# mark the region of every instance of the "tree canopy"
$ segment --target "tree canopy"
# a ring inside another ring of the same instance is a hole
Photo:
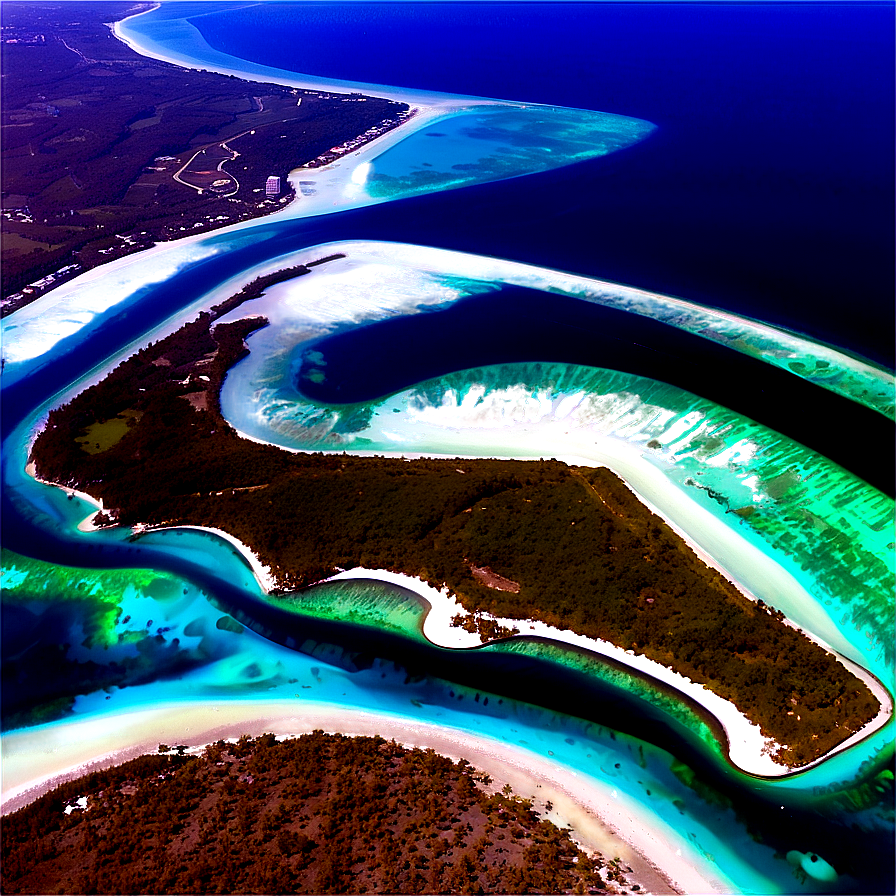
[[[879,708],[867,687],[830,654],[784,622],[781,612],[745,597],[719,573],[707,567],[663,521],[647,509],[615,474],[604,468],[571,467],[559,462],[377,458],[293,453],[240,438],[220,414],[219,391],[227,370],[245,353],[244,336],[266,323],[258,317],[215,326],[216,319],[276,279],[308,272],[304,266],[257,282],[161,341],[137,352],[101,381],[52,412],[32,451],[39,476],[101,498],[112,520],[124,525],[200,524],[225,530],[247,545],[274,574],[282,592],[303,589],[343,568],[388,569],[419,577],[437,587],[448,586],[480,626],[482,612],[513,619],[534,619],[613,643],[664,664],[728,699],[780,745],[778,760],[796,767],[819,757],[866,724]],[[115,438],[92,442],[97,426],[116,420]],[[484,631],[490,638],[508,633],[486,622]]]

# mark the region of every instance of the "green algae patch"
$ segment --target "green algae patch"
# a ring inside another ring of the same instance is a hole
[[[156,573],[152,579],[142,588],[143,592],[146,596],[154,599],[163,601],[172,600],[182,595],[181,582],[163,574]]]
[[[87,569],[57,565],[19,555],[6,549],[2,549],[3,603],[5,607],[22,607],[39,616],[48,613],[60,614],[69,604],[76,605],[82,636],[80,642],[85,649],[106,649],[124,644],[135,644],[146,637],[149,626],[132,619],[126,608],[134,609],[134,602],[143,599],[167,601],[183,594],[183,582],[165,573],[142,569]]]
[[[183,583],[163,573],[140,569],[98,570],[59,566],[2,551],[4,642],[2,662],[2,726],[7,729],[44,723],[63,717],[73,709],[76,698],[115,688],[145,682],[149,677],[175,674],[208,660],[202,650],[182,647],[177,636],[178,620],[168,617],[165,597],[160,601],[149,596],[161,580],[166,597],[183,592]]]
[[[680,782],[693,791],[705,801],[719,808],[726,809],[732,808],[731,800],[705,783],[691,767],[678,760],[673,760],[669,770]]]
[[[268,597],[269,602],[292,613],[371,627],[401,635],[417,641],[425,641],[422,631],[425,610],[419,598],[405,589],[375,581],[339,580],[317,584],[299,593]]]

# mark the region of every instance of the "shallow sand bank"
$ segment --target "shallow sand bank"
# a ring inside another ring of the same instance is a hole
[[[196,49],[202,48],[205,59],[198,61],[183,53],[179,54],[166,47],[133,34],[126,23],[152,11],[152,9],[140,11],[111,25],[113,35],[138,54],[187,69],[203,70],[233,76],[247,81],[273,84],[294,88],[339,93],[360,92],[368,96],[402,101],[411,104],[451,103],[472,98],[465,95],[435,92],[393,85],[385,85],[333,79],[285,70],[247,61],[213,49],[195,29]]]
[[[144,753],[156,751],[160,742],[196,746],[220,739],[273,732],[279,736],[296,736],[316,729],[353,735],[379,735],[406,745],[432,749],[455,759],[463,758],[498,782],[511,784],[520,796],[534,798],[540,811],[548,800],[555,806],[548,816],[555,823],[571,826],[580,844],[601,851],[609,860],[617,856],[634,869],[632,877],[650,892],[725,893],[726,887],[701,875],[681,854],[687,851],[687,839],[650,823],[648,814],[611,788],[527,751],[456,729],[420,723],[400,717],[297,701],[267,702],[176,703],[161,707],[7,733],[3,740],[2,812],[11,812],[66,780],[71,780],[93,769],[116,764]]]

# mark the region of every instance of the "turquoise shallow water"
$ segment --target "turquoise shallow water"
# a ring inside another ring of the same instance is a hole
[[[3,596],[7,607],[20,598],[31,613],[44,613],[71,599],[83,616],[71,622],[72,660],[145,657],[166,660],[149,683],[131,679],[78,694],[73,711],[81,718],[171,701],[286,698],[371,709],[456,727],[525,746],[541,756],[614,785],[682,834],[682,852],[708,875],[729,882],[731,891],[764,893],[813,891],[775,851],[782,844],[781,825],[772,825],[776,846],[756,842],[764,829],[748,796],[756,792],[785,812],[802,812],[783,846],[801,850],[832,848],[831,818],[884,844],[892,827],[891,804],[880,769],[892,755],[892,725],[861,746],[805,774],[772,783],[753,781],[730,770],[697,719],[633,677],[616,678],[618,690],[676,715],[707,739],[698,764],[731,786],[732,805],[661,748],[612,729],[612,711],[602,725],[490,695],[487,708],[475,690],[432,679],[408,680],[404,670],[380,661],[351,671],[357,657],[337,644],[297,639],[294,649],[227,620],[214,586],[225,584],[256,600],[262,596],[246,564],[228,545],[200,533],[158,533],[131,544],[124,533],[77,534],[72,530],[86,506],[27,479],[20,471],[28,435],[24,429],[4,444],[6,495],[21,514],[83,558],[36,595],[22,591],[46,580],[43,573],[13,559],[18,577]],[[775,550],[826,607],[826,618],[812,617],[892,687],[891,598],[879,589],[888,572],[877,569],[889,546],[885,520],[892,507],[824,462],[698,399],[612,373],[540,368],[459,375],[422,386],[392,399],[350,409],[314,408],[300,402],[276,376],[234,394],[233,422],[249,430],[249,416],[265,419],[262,437],[292,438],[294,447],[481,453],[481,431],[457,426],[449,438],[439,421],[427,430],[423,415],[469,399],[474,403],[523,381],[525,388],[501,400],[513,426],[533,428],[547,412],[541,391],[548,382],[556,388],[549,412],[557,417],[562,403],[582,391],[589,397],[625,394],[625,402],[586,402],[587,422],[603,435],[637,445],[686,493],[696,497],[719,521],[766,550]],[[430,126],[444,137],[420,135],[383,156],[367,183],[387,195],[409,195],[438,175],[427,189],[451,186],[455,177],[489,180],[539,164],[550,139],[564,140],[564,162],[577,159],[575,112],[553,132],[542,118],[538,141],[525,134],[511,112],[457,118]],[[369,621],[376,586],[315,598],[318,616],[344,612],[347,606]],[[391,609],[380,621],[415,639],[419,608],[387,594]],[[528,653],[573,670],[586,665],[580,657],[538,645],[514,645],[489,650]],[[184,42],[182,28],[157,32],[160,48],[178,44],[184,54],[204,52],[202,41]],[[509,427],[493,431],[492,452],[511,455],[518,441]],[[735,519],[729,509],[748,505],[758,493],[766,513],[754,520]],[[252,243],[250,232],[212,240],[221,252]],[[833,588],[825,574],[828,567],[843,570],[849,588]],[[705,462],[742,442],[720,465]],[[114,575],[85,568],[92,565],[123,568]],[[838,887],[857,890],[861,883],[840,880]],[[750,814],[752,835],[737,813]],[[532,442],[532,455],[549,450]],[[140,566],[172,572],[136,571]],[[93,607],[99,593],[110,598]],[[235,388],[242,372],[227,381]],[[472,163],[477,170],[452,169]]]
[[[309,641],[296,653],[235,624],[187,582],[147,572],[111,573],[70,570],[68,583],[83,582],[83,588],[102,587],[106,604],[120,609],[119,621],[102,631],[106,652],[118,641],[139,644],[141,636],[179,645],[180,651],[202,655],[205,661],[146,685],[113,686],[76,698],[73,719],[199,700],[208,705],[245,699],[296,700],[296,707],[322,705],[382,713],[408,720],[438,724],[526,749],[617,789],[655,814],[681,838],[681,849],[713,876],[751,892],[791,892],[791,870],[785,862],[773,860],[768,849],[748,837],[726,798],[693,780],[691,772],[659,748],[609,729],[478,690],[424,677],[409,680],[405,671],[391,662],[376,661],[364,670],[346,671],[353,658],[335,645]],[[7,558],[7,568],[29,571],[30,586],[58,575],[58,567],[43,568],[31,561]],[[24,581],[11,587],[13,597],[26,587]],[[35,608],[42,599],[32,596],[30,603]],[[47,726],[65,728],[65,720]]]
[[[546,171],[560,164],[571,164],[611,153],[644,139],[654,128],[649,123],[635,119],[580,110],[532,106],[520,108],[489,108],[437,120],[377,157],[367,178],[366,192],[372,199],[399,198]]]

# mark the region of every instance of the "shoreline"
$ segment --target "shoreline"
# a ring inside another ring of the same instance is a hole
[[[727,759],[740,771],[762,778],[786,778],[815,767],[873,735],[891,720],[894,706],[890,692],[874,674],[830,645],[820,637],[804,630],[803,634],[831,655],[865,684],[880,704],[879,712],[867,725],[847,738],[826,754],[802,766],[791,768],[772,761],[763,749],[769,741],[754,724],[729,701],[666,666],[607,642],[601,642],[564,630],[558,630],[536,620],[496,618],[499,625],[520,628],[520,635],[533,634],[611,658],[638,673],[644,673],[689,697],[711,715],[724,731],[728,740]],[[465,648],[482,646],[478,636],[450,625],[451,617],[458,612],[466,612],[460,604],[417,578],[387,571],[358,569],[340,572],[322,581],[356,578],[370,578],[393,583],[413,591],[431,605],[424,619],[423,633],[431,643],[448,648]],[[755,603],[757,596],[681,526],[632,484],[629,478],[603,456],[591,458],[558,454],[556,459],[571,465],[606,466],[620,477],[641,503],[665,522],[703,562],[721,574],[748,599]],[[427,457],[465,457],[461,455],[418,452],[359,451],[352,454],[402,457],[408,459]],[[242,550],[251,567],[262,565],[250,548],[230,535],[229,542]],[[239,431],[240,436],[260,444],[273,444]],[[785,617],[783,624],[800,629],[794,621]],[[493,454],[487,456],[505,459],[512,456]],[[284,448],[297,454],[298,449]]]
[[[390,92],[368,91],[365,95],[407,103],[410,114],[394,126],[320,167],[295,167],[285,176],[294,194],[290,201],[263,214],[200,233],[188,233],[175,239],[161,241],[87,269],[5,315],[3,320],[16,328],[30,323],[58,305],[71,303],[85,285],[95,285],[97,280],[111,281],[113,288],[104,290],[104,303],[96,307],[73,307],[70,317],[76,319],[87,314],[93,318],[130,300],[133,295],[128,278],[129,267],[151,265],[158,256],[169,256],[166,267],[138,278],[140,285],[163,281],[182,268],[218,252],[206,242],[226,234],[234,234],[259,225],[312,217],[384,202],[357,195],[353,178],[357,171],[410,135],[442,119],[482,107],[518,108],[528,104],[474,97],[426,96],[422,102],[416,93],[398,88]],[[116,38],[141,56],[172,64],[184,69],[213,71],[255,83],[280,85],[292,88],[340,93],[339,84],[329,85],[292,78],[263,78],[244,71],[199,66],[148,50],[120,33],[116,21],[110,29]],[[42,346],[39,352],[18,357],[5,349],[4,360],[10,364],[26,363],[44,355],[62,338],[72,335],[73,330],[61,334],[55,342]],[[303,195],[301,183],[311,181],[315,191],[313,195]],[[341,93],[350,93],[351,86],[342,85]]]
[[[609,642],[590,638],[565,629],[559,629],[534,619],[510,619],[482,613],[484,618],[495,620],[500,626],[519,628],[519,634],[511,637],[534,636],[544,638],[561,645],[569,645],[615,661],[637,673],[643,673],[667,685],[697,703],[715,719],[726,733],[728,760],[741,771],[764,777],[781,777],[796,771],[772,762],[765,751],[778,745],[764,737],[758,728],[730,702],[665,666]],[[453,648],[474,648],[490,642],[482,642],[478,635],[450,625],[450,619],[456,613],[467,614],[467,610],[456,600],[428,585],[415,577],[387,571],[356,568],[336,574],[325,581],[361,579],[373,579],[401,586],[413,591],[427,601],[431,608],[424,621],[424,636],[438,646]]]
[[[259,209],[253,199],[242,198],[243,205],[228,213],[236,218],[223,226],[216,220],[212,220],[205,205],[188,210],[186,224],[178,235],[159,233],[159,226],[150,229],[150,234],[138,243],[123,243],[117,247],[112,262],[130,258],[152,249],[178,243],[187,237],[203,238],[240,225],[247,226],[263,221],[288,219],[326,212],[331,192],[339,200],[344,183],[333,185],[319,184],[319,191],[323,194],[314,201],[303,195],[298,178],[341,172],[339,162],[351,156],[360,155],[370,144],[377,143],[394,131],[401,131],[399,139],[404,139],[407,129],[403,128],[420,110],[409,104],[408,112],[397,114],[397,124],[377,125],[377,133],[358,133],[351,140],[357,146],[322,165],[322,160],[333,155],[331,149],[289,170],[285,177],[289,186],[276,206]],[[98,268],[105,268],[111,261],[104,258],[93,258],[88,262],[79,256],[80,274],[65,278],[48,288],[40,287],[26,297],[19,292],[11,303],[4,298],[4,318],[41,300],[59,288]],[[139,44],[120,33],[119,22],[104,24],[115,38],[137,56],[184,70],[209,72],[212,70],[148,51]],[[233,70],[225,73],[247,83],[285,86],[291,88],[295,85],[254,78],[249,74]],[[334,96],[349,96],[349,88],[321,90],[318,86],[308,89]],[[366,152],[364,156],[377,155],[392,143],[379,144],[375,153]],[[392,96],[382,93],[379,97],[396,103]],[[175,181],[186,184],[179,178],[182,169],[172,176]],[[150,8],[140,11],[137,16],[159,7],[154,3]],[[350,182],[350,171],[344,180]],[[29,283],[28,288],[35,288],[35,283]],[[190,149],[185,149],[184,156],[189,155]],[[194,155],[205,148],[198,147]]]
[[[823,756],[802,766],[791,767],[775,762],[768,753],[779,744],[762,734],[761,730],[730,701],[668,667],[610,642],[593,639],[566,629],[558,629],[538,620],[502,618],[483,613],[484,618],[494,619],[500,626],[519,629],[517,637],[529,636],[541,637],[561,645],[568,645],[614,661],[639,674],[647,675],[690,699],[710,715],[725,733],[727,759],[737,770],[760,778],[785,778],[815,767],[872,735],[889,722],[893,712],[893,702],[885,686],[870,672],[833,649],[821,639],[809,633],[803,633],[835,658],[866,685],[881,705],[875,718]],[[487,643],[480,640],[479,635],[451,625],[452,616],[469,613],[456,599],[449,596],[447,587],[438,590],[418,578],[402,573],[356,567],[342,571],[313,584],[358,579],[376,580],[412,591],[429,605],[423,619],[423,634],[431,644],[449,649],[472,649]],[[156,532],[186,530],[204,532],[220,537],[240,553],[265,593],[270,595],[277,590],[277,578],[250,547],[228,532],[213,527],[190,524],[167,524],[159,526],[131,528],[135,536]],[[661,517],[698,556],[718,571],[749,599],[755,601],[756,597],[728,574],[725,569],[668,520],[623,477],[626,484],[647,508]],[[26,468],[26,473],[44,484],[57,487],[94,504],[102,511],[102,504],[87,494],[38,478],[32,461]],[[95,531],[94,512],[77,525],[81,532]],[[587,459],[564,457],[559,459],[567,463],[581,463]],[[785,618],[784,624],[798,628],[791,620]],[[406,458],[417,456],[403,453]]]
[[[645,656],[622,648],[610,642],[589,638],[566,629],[558,629],[535,619],[514,619],[482,613],[483,617],[495,621],[499,626],[519,628],[518,637],[533,636],[572,646],[615,661],[637,673],[648,675],[689,698],[710,714],[726,733],[728,760],[739,770],[758,777],[785,778],[816,766],[873,734],[887,723],[892,715],[893,707],[885,687],[869,672],[836,652],[819,639],[806,635],[837,658],[844,666],[866,684],[881,706],[877,716],[862,729],[813,762],[793,768],[774,762],[766,751],[779,745],[765,736],[733,703],[719,696],[704,686]],[[335,574],[323,581],[372,579],[400,586],[416,593],[431,605],[423,624],[424,634],[431,643],[451,649],[475,648],[491,642],[481,642],[478,635],[450,625],[455,613],[469,613],[456,599],[449,597],[446,588],[439,591],[416,577],[384,570],[371,570],[358,567]],[[785,623],[795,627],[789,620]]]
[[[82,727],[78,735],[63,730],[42,756],[28,743],[39,736],[33,731],[11,732],[4,737],[5,766],[2,814],[12,812],[60,784],[97,769],[112,766],[147,753],[156,753],[158,742],[185,744],[195,749],[221,739],[272,732],[279,737],[297,736],[317,729],[352,736],[379,735],[410,747],[430,748],[455,760],[463,758],[501,783],[509,783],[520,797],[534,797],[541,812],[556,824],[572,826],[574,839],[583,846],[600,851],[608,860],[618,856],[634,870],[631,876],[648,892],[726,893],[724,886],[703,876],[682,854],[687,841],[670,826],[666,831],[650,823],[646,813],[611,787],[516,746],[471,733],[381,713],[297,702],[238,701],[234,704],[210,707],[205,703],[172,703],[163,707],[69,723],[59,728]],[[552,812],[544,814],[544,802],[554,803]],[[43,771],[34,778],[31,768],[43,765]],[[52,755],[52,768],[47,772],[45,757]]]
[[[541,104],[512,100],[437,92],[400,86],[341,80],[275,68],[236,57],[211,47],[197,29],[202,44],[220,59],[215,62],[203,61],[143,43],[136,36],[124,33],[121,26],[131,20],[151,12],[161,4],[153,3],[151,7],[127,16],[112,24],[110,29],[115,37],[139,55],[186,69],[200,70],[234,76],[244,80],[260,83],[268,83],[306,90],[333,92],[359,92],[368,96],[402,101],[411,105],[422,104],[426,106],[469,102],[517,106]]]
[[[360,90],[363,95],[406,103],[411,113],[398,125],[320,167],[300,166],[289,171],[287,178],[295,193],[289,203],[261,217],[267,222],[306,217],[373,204],[368,201],[355,202],[349,192],[355,170],[417,131],[444,117],[449,117],[483,106],[504,106],[514,108],[530,105],[514,101],[417,91],[406,88],[338,81],[285,71],[262,73],[208,63],[202,64],[146,46],[132,36],[123,33],[120,26],[127,21],[153,10],[140,11],[115,23],[111,29],[115,37],[139,55],[189,70],[209,71],[255,83],[272,84],[303,90],[349,93]],[[320,179],[325,174],[329,180],[314,197],[303,195],[300,182],[311,178]],[[251,224],[250,220],[229,226],[234,229]]]
[[[320,167],[296,167],[286,176],[296,189],[296,195],[288,205],[265,216],[265,221],[302,216],[289,213],[297,206],[324,206],[323,201],[314,203],[303,197],[297,183],[300,175],[307,177],[322,173],[341,173],[347,161],[363,162],[369,156],[377,156],[405,137],[410,132],[421,129],[442,116],[449,116],[481,106],[503,106],[513,108],[540,105],[503,99],[439,93],[403,87],[337,80],[284,70],[254,71],[248,70],[254,64],[231,56],[238,66],[241,62],[246,68],[197,61],[141,43],[139,39],[122,31],[123,23],[148,13],[159,6],[156,2],[152,7],[121,19],[111,26],[112,35],[139,55],[176,66],[180,69],[211,72],[258,84],[272,84],[300,90],[348,94],[360,92],[365,96],[405,103],[410,107],[411,114],[397,126]],[[341,195],[343,188],[352,181],[350,172],[346,179],[333,187],[331,193]],[[367,148],[375,144],[378,152],[370,153]],[[408,123],[415,123],[415,128],[403,129]],[[308,212],[312,214],[322,213],[323,209]],[[216,54],[221,52],[210,48]]]

